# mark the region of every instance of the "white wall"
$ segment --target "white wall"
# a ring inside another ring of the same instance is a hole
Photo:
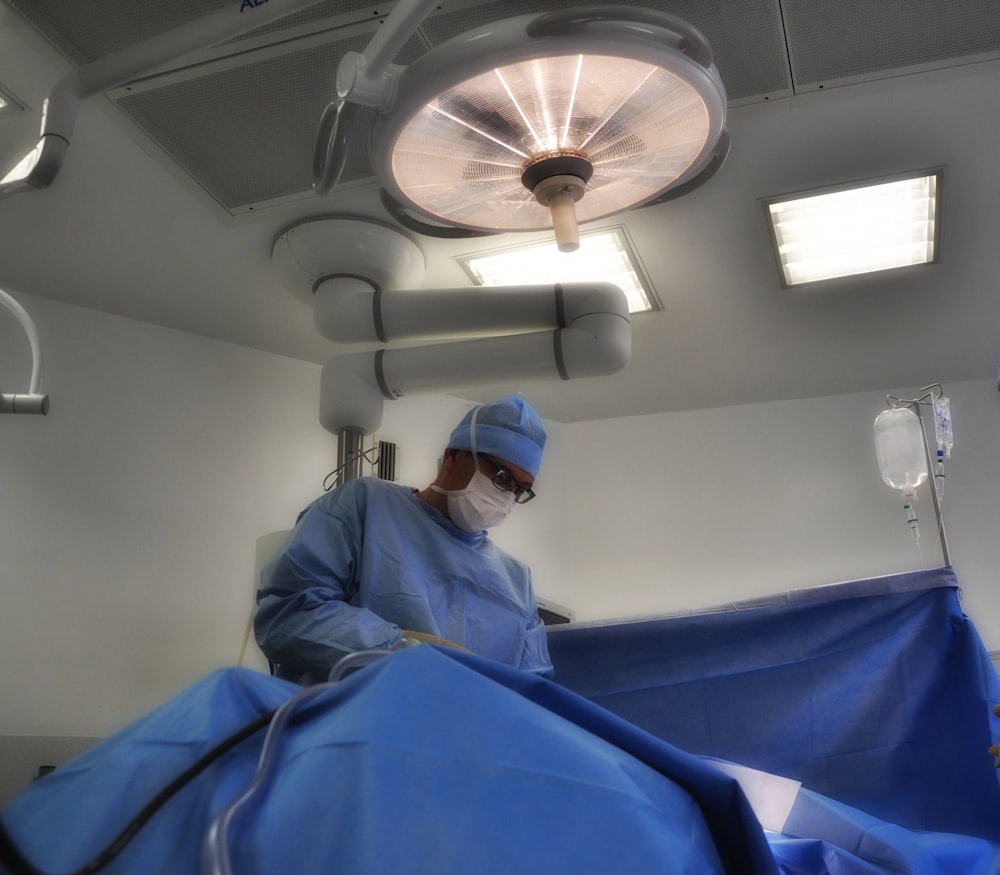
[[[0,612],[0,734],[105,735],[213,668],[237,661],[251,602],[254,537],[283,525],[315,490],[335,454],[324,434],[312,428],[319,371],[313,366],[30,296],[19,296],[39,328],[45,356],[43,388],[52,397],[49,416],[5,416],[0,419],[0,463],[3,467],[0,521],[2,608]],[[6,310],[0,310],[0,377],[4,391],[25,391],[30,360],[26,341]]]
[[[48,359],[43,387],[53,398],[49,417],[0,417],[0,736],[106,736],[211,670],[237,661],[252,601],[256,539],[288,527],[334,465],[335,441],[316,424],[319,367],[30,296],[21,296],[39,326]],[[575,609],[580,620],[672,612],[807,586],[940,564],[929,496],[922,497],[923,557],[912,546],[898,496],[880,482],[870,429],[885,396],[869,394],[551,426],[550,445],[537,485],[540,497],[495,531],[495,540],[532,564],[538,594]],[[945,386],[951,396],[957,446],[948,470],[945,508],[953,558],[965,591],[965,604],[991,649],[1000,649],[1000,597],[995,586],[1000,405],[994,383],[987,380]],[[389,402],[380,434],[401,444],[401,480],[426,486],[451,427],[467,406],[448,395]],[[16,323],[0,310],[0,392],[27,388],[29,349]],[[885,387],[904,396],[915,387]]]
[[[943,565],[930,492],[920,491],[921,545],[915,548],[905,522],[899,494],[882,483],[874,453],[873,420],[886,405],[883,392],[627,418],[566,426],[564,466],[574,474],[567,506],[570,542],[565,599],[581,620],[683,611],[790,589]],[[1000,491],[1000,399],[993,379],[948,385],[956,447],[946,469],[943,511],[952,560],[964,592],[964,607],[991,650],[1000,648],[1000,594],[995,581],[1000,558],[998,498]],[[920,395],[918,386],[885,388],[903,399]]]

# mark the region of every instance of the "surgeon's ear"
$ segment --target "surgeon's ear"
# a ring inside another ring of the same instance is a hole
[[[452,473],[461,473],[466,471],[472,456],[468,451],[451,448],[445,450],[442,462],[441,470]]]

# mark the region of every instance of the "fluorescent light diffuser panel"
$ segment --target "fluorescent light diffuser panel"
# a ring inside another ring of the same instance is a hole
[[[787,286],[932,262],[937,259],[939,170],[925,175],[890,180],[779,200],[772,200],[766,203],[783,278]]]
[[[10,115],[21,111],[24,109],[23,105],[7,92],[0,85],[0,116]]]
[[[571,253],[559,252],[556,241],[461,257],[457,259],[475,284],[487,286],[580,282],[599,280],[615,284],[625,292],[631,313],[660,309],[653,291],[632,250],[622,227],[580,234],[580,249]]]

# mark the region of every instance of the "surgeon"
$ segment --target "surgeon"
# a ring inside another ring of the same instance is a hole
[[[473,408],[452,431],[435,480],[421,491],[372,477],[355,478],[316,500],[302,512],[286,544],[261,572],[254,625],[257,642],[279,676],[305,685],[325,681],[332,667],[346,654],[372,648],[394,649],[417,641],[454,645],[526,671],[549,677],[552,673],[544,627],[539,618],[529,568],[491,542],[486,531],[504,520],[516,505],[531,501],[547,435],[537,412],[518,395]]]

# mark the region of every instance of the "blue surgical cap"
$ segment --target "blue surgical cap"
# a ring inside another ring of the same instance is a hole
[[[469,411],[450,435],[448,448],[472,451],[473,443],[471,430],[474,422],[475,432],[475,450],[516,465],[535,477],[539,468],[546,439],[546,430],[536,411],[519,396],[513,395],[492,403],[484,404]]]

